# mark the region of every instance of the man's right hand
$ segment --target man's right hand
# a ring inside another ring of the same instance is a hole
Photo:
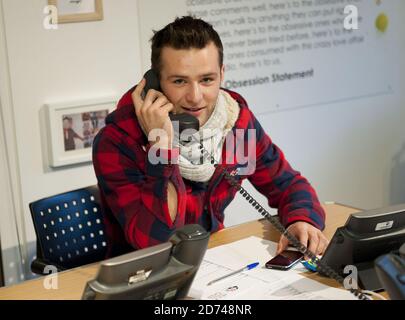
[[[138,120],[145,131],[149,141],[155,146],[166,149],[172,149],[173,131],[173,127],[168,114],[174,107],[162,92],[151,89],[146,94],[145,99],[142,99],[141,94],[146,84],[146,80],[142,79],[140,83],[136,87],[132,94],[132,98],[135,108],[135,112],[137,116]]]
[[[172,149],[173,127],[168,114],[174,107],[172,103],[165,97],[163,93],[152,89],[149,90],[143,100],[141,95],[147,81],[144,78],[136,87],[132,94],[132,98],[138,120],[145,131],[151,144],[156,147],[164,149]],[[172,182],[169,181],[167,192],[167,199],[169,214],[173,222],[177,215],[177,192]],[[158,141],[156,141],[156,136],[159,136]],[[152,131],[156,130],[155,133]]]

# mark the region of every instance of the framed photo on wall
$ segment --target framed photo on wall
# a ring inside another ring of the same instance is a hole
[[[66,23],[77,22],[92,21],[103,20],[103,11],[102,0],[48,0],[48,4],[56,7],[58,16],[58,23]]]
[[[49,158],[51,167],[58,167],[92,161],[92,146],[94,138],[97,134],[105,125],[105,121],[108,114],[113,111],[116,105],[116,99],[110,98],[95,99],[70,103],[50,104],[45,105],[47,115],[48,133]]]

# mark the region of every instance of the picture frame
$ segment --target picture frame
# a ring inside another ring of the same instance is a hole
[[[92,144],[96,135],[105,125],[105,120],[108,114],[114,110],[118,99],[111,97],[104,98],[84,100],[67,103],[61,103],[45,104],[48,135],[49,165],[52,167],[58,167],[77,164],[92,161]]]
[[[103,20],[103,7],[102,0],[48,0],[48,4],[56,7],[57,11],[58,19],[58,23],[68,23],[79,22],[92,21]]]

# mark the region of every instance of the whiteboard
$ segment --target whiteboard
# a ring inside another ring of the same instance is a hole
[[[158,30],[174,20],[178,16],[193,14],[213,24],[220,35],[224,45],[225,80],[222,86],[240,93],[246,98],[251,109],[257,114],[342,102],[377,96],[393,94],[396,89],[398,76],[396,65],[401,30],[398,28],[400,16],[399,12],[400,0],[385,1],[381,0],[266,0],[173,0],[169,1],[149,0],[139,0],[141,49],[143,70],[150,68],[150,39],[153,34],[152,30]],[[349,16],[354,10],[344,13],[344,7],[349,4],[354,5],[358,13],[358,29],[347,30],[344,26],[344,21],[355,22]]]

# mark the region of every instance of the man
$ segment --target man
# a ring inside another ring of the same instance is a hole
[[[207,22],[191,17],[183,17],[178,19],[153,35],[152,42],[152,69],[158,74],[162,92],[150,89],[143,99],[142,92],[145,86],[145,78],[122,97],[116,110],[108,116],[105,127],[97,136],[94,143],[93,160],[103,202],[109,249],[107,255],[112,256],[136,249],[147,247],[166,241],[174,230],[186,224],[198,223],[212,233],[223,228],[224,210],[234,197],[237,191],[224,177],[220,168],[216,168],[208,161],[198,162],[198,142],[185,145],[175,143],[173,126],[169,119],[169,112],[190,114],[196,117],[200,124],[200,130],[209,133],[199,135],[205,148],[211,151],[215,159],[230,172],[234,172],[239,164],[224,161],[234,149],[224,144],[224,137],[238,130],[255,130],[254,142],[250,141],[247,134],[243,145],[255,144],[256,168],[250,175],[234,175],[239,184],[246,178],[266,197],[271,207],[277,207],[280,219],[284,226],[314,253],[322,253],[328,244],[321,231],[324,227],[325,215],[320,205],[315,192],[306,179],[291,168],[280,149],[271,141],[249,109],[246,102],[239,94],[219,88],[224,77],[223,48],[217,32]],[[277,252],[284,250],[289,241],[282,235]],[[151,160],[154,153],[168,160],[157,164]],[[156,138],[156,132],[163,133]]]
[[[84,138],[83,138],[76,133],[73,129],[73,119],[70,117],[64,117],[63,120],[63,127],[64,143],[65,151],[69,151],[77,149],[76,148],[75,139],[79,139],[84,142]]]

